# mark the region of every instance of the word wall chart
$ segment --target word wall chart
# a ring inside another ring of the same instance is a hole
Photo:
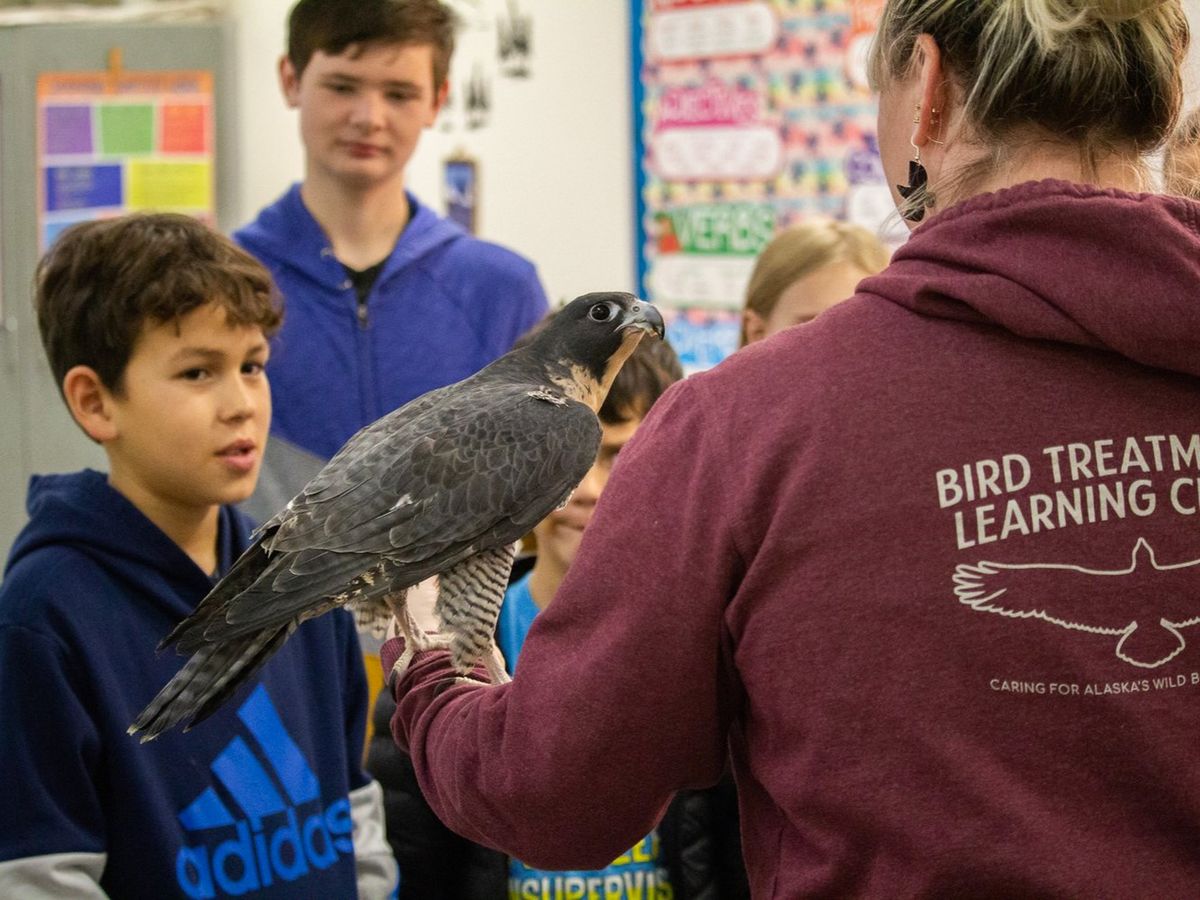
[[[876,135],[877,107],[866,80],[867,52],[884,0],[632,0],[638,263],[640,291],[667,312],[669,336],[689,372],[713,366],[736,348],[740,329],[740,308],[756,257],[780,228],[819,215],[851,221],[877,232],[888,242],[898,243],[890,193],[883,178]]]

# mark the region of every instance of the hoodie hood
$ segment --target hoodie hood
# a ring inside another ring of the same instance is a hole
[[[26,501],[30,520],[14,542],[5,571],[10,572],[21,560],[43,547],[72,548],[124,579],[146,587],[149,596],[164,596],[160,585],[164,580],[180,595],[201,597],[212,587],[212,580],[185,552],[120,493],[111,487],[103,473],[87,470],[75,474],[33,476]],[[218,536],[218,571],[227,570],[238,547],[244,546],[249,529],[238,513],[227,507],[221,507]]]
[[[925,316],[998,326],[1021,336],[1112,351],[1146,366],[1200,376],[1200,204],[1177,197],[1131,193],[1060,181],[1041,181],[975,197],[946,210],[915,230],[885,271],[860,283],[859,293],[873,294]]]
[[[291,269],[331,292],[345,288],[346,270],[334,255],[330,240],[304,203],[301,196],[300,183],[295,183],[278,201],[263,209],[255,220],[234,234],[234,240],[273,270]],[[378,284],[383,285],[410,265],[444,244],[469,237],[459,225],[441,218],[423,205],[410,193],[406,193],[410,211],[409,220],[383,270],[380,274]]]

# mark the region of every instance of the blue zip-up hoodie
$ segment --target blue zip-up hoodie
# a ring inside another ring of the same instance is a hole
[[[0,897],[101,896],[98,888],[118,898],[225,897],[261,889],[255,896],[295,898],[356,896],[356,863],[352,834],[377,788],[360,769],[366,698],[361,657],[351,617],[342,611],[306,622],[234,700],[189,732],[174,731],[144,745],[125,732],[133,718],[185,661],[173,652],[156,653],[157,642],[210,590],[212,579],[96,471],[33,478],[28,496],[29,522],[12,549],[0,595],[0,790],[5,809],[0,819]],[[248,526],[238,512],[222,507],[218,534],[221,572],[247,544]],[[378,873],[382,896],[396,881],[388,859]]]
[[[467,377],[507,352],[518,337],[544,316],[549,305],[532,263],[501,246],[474,238],[457,225],[436,215],[409,193],[410,219],[362,305],[344,267],[334,256],[330,240],[304,204],[298,183],[233,237],[269,268],[285,300],[284,324],[274,340],[268,368],[274,408],[272,434],[326,461],[359,429],[423,393]]]

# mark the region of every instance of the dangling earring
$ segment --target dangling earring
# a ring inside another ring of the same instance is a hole
[[[916,152],[915,159],[909,161],[908,185],[897,185],[897,190],[901,197],[907,200],[919,191],[924,190],[928,181],[928,172],[921,162],[919,148],[915,148]],[[915,206],[910,206],[903,211],[903,216],[910,221],[919,222],[925,217],[925,204]]]
[[[913,141],[909,141],[915,150],[915,158],[909,161],[908,183],[904,185],[897,185],[897,190],[901,197],[906,200],[926,188],[928,181],[928,173],[921,161],[920,149]],[[906,220],[919,223],[924,218],[926,206],[930,205],[928,199],[922,198],[921,205],[909,205],[902,214]],[[920,106],[917,106],[913,124],[917,126],[920,122]]]

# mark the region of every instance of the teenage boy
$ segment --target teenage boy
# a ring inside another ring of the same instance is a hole
[[[269,369],[276,413],[260,488],[248,509],[262,519],[277,512],[356,431],[418,395],[466,377],[502,355],[548,308],[533,264],[502,247],[476,239],[423,205],[405,187],[405,171],[424,129],[433,124],[446,99],[455,23],[452,11],[436,0],[300,0],[290,12],[287,54],[279,61],[279,77],[287,105],[298,110],[305,155],[305,177],[234,237],[269,267],[286,299],[288,311]]]
[[[254,489],[272,408],[264,370],[270,337],[280,320],[269,275],[253,258],[191,218],[162,213],[81,224],[65,232],[39,265],[36,288],[38,324],[53,373],[75,422],[108,456],[109,470],[33,478],[28,501],[30,520],[12,548],[0,594],[0,792],[0,897],[212,898],[256,892],[263,897],[385,897],[396,888],[396,868],[384,838],[379,788],[360,768],[367,686],[351,616],[338,613],[306,622],[239,698],[188,733],[173,733],[145,745],[125,733],[133,716],[184,663],[174,654],[155,654],[156,643],[195,606],[248,543],[248,522],[231,508]]]

